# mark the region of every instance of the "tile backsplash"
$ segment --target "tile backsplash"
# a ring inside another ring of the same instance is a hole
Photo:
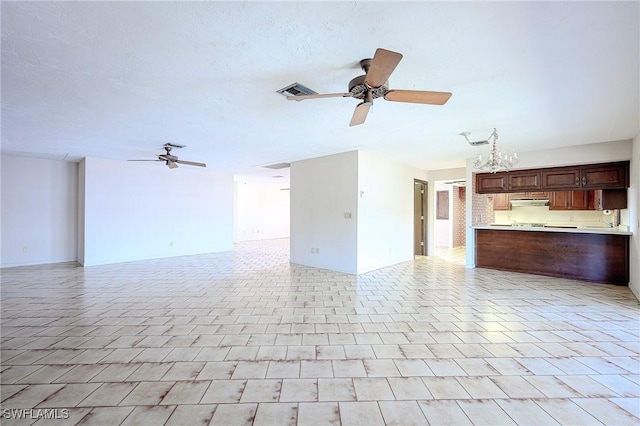
[[[614,214],[607,215],[600,211],[564,210],[549,210],[549,206],[527,206],[525,207],[513,207],[511,211],[494,211],[494,223],[505,224],[510,224],[514,222],[541,223],[560,225],[568,224],[583,225],[591,225],[595,226],[599,225],[606,226],[605,222],[614,222]]]

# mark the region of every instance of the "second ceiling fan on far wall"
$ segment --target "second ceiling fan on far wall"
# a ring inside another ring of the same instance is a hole
[[[171,169],[178,168],[178,164],[182,164],[200,167],[206,167],[205,163],[196,162],[184,160],[180,160],[176,155],[171,154],[172,149],[180,149],[186,147],[183,145],[174,144],[170,143],[163,144],[166,154],[156,154],[157,159],[153,160],[144,159],[136,160],[127,160],[130,161],[141,161],[164,162]]]
[[[303,100],[336,97],[352,97],[364,101],[357,105],[349,126],[359,125],[364,123],[374,98],[383,97],[387,101],[439,105],[444,105],[453,93],[447,92],[388,89],[388,79],[402,58],[402,54],[378,47],[373,58],[360,60],[360,65],[366,74],[352,79],[349,84],[349,91],[344,93],[319,94],[287,96],[288,100],[299,101]]]

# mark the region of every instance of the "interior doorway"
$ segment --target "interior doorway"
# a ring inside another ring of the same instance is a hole
[[[432,232],[432,237],[434,244],[434,252],[436,255],[453,250],[463,251],[466,244],[466,182],[462,179],[456,180],[432,182],[435,195],[434,201],[436,206],[436,215]]]
[[[414,255],[427,255],[427,214],[428,186],[427,182],[415,179],[414,182]]]

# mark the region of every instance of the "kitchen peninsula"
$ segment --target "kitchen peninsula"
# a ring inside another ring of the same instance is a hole
[[[576,279],[595,282],[623,285],[629,285],[629,240],[631,233],[607,228],[583,228],[490,226],[474,226],[476,237],[476,266],[502,270]]]
[[[600,219],[605,209],[626,209],[626,194],[629,183],[629,162],[599,164],[476,174],[475,189],[476,194],[490,194],[485,204],[494,206],[496,223],[473,225],[475,236],[475,266],[502,270],[576,279],[594,282],[629,285],[629,244],[632,233],[627,231],[628,227]],[[537,220],[526,223],[512,221],[524,212],[528,214],[540,214],[550,220]],[[574,222],[574,218],[587,218],[594,222],[584,223]],[[564,222],[557,220],[566,217]]]

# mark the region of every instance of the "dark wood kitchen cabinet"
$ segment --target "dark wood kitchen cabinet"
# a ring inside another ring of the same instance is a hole
[[[582,167],[581,172],[581,187],[585,189],[627,188],[629,185],[629,162],[618,162],[616,163],[608,163]]]
[[[575,189],[580,188],[580,181],[581,173],[579,168],[574,168],[562,167],[560,168],[554,168],[546,169],[541,172],[541,188],[548,190],[552,190]]]
[[[519,171],[517,172],[510,172],[508,179],[508,189],[511,191],[532,191],[541,189],[541,179],[540,181],[541,173],[538,171]]]
[[[595,190],[594,193],[593,208],[596,210],[627,209],[627,189],[605,189],[603,190]]]
[[[562,191],[608,189],[623,189],[629,187],[629,161],[561,167],[556,167],[493,173],[476,173],[476,193],[531,193],[535,191]]]
[[[505,172],[476,174],[476,189],[478,193],[493,193],[524,192],[540,190],[540,172],[532,171],[519,171],[515,172]]]
[[[594,195],[593,191],[556,191],[551,193],[549,205],[549,210],[595,210],[593,199],[594,199]]]
[[[497,193],[493,195],[493,211],[500,210],[511,210],[511,206],[510,201],[511,198],[509,193]]]
[[[496,173],[476,174],[476,193],[498,193],[507,192],[508,188],[508,172],[502,172],[500,173]]]
[[[627,188],[629,185],[629,162],[618,162],[576,167],[564,167],[547,169],[543,169],[541,173],[542,179],[542,188],[547,190],[558,189],[596,189],[619,188]]]

